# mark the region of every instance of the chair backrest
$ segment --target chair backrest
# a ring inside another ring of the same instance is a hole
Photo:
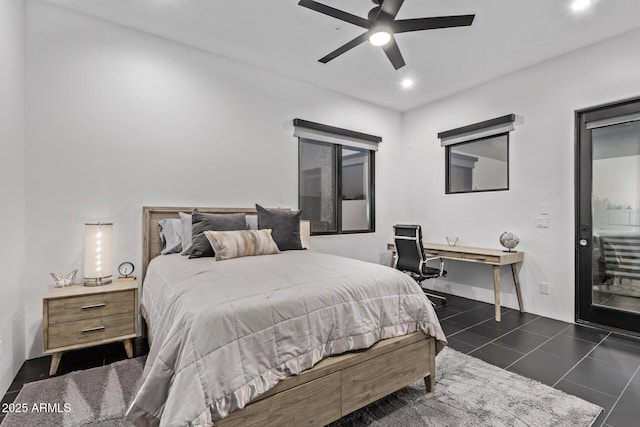
[[[421,274],[421,266],[425,259],[423,248],[421,225],[394,225],[394,240],[397,256],[396,269],[403,271],[409,271]]]

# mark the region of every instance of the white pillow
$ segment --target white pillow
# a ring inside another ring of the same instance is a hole
[[[174,253],[179,253],[182,249],[182,243],[183,227],[181,219],[161,219],[158,224],[159,232],[162,243],[162,247],[161,254],[164,255]]]
[[[249,230],[258,230],[258,219],[257,214],[247,214],[245,218],[246,223],[248,231]]]
[[[188,255],[188,250],[190,249],[192,242],[192,218],[191,214],[188,214],[183,212],[179,212],[180,219],[182,226],[183,230],[182,235],[182,248],[181,255]]]

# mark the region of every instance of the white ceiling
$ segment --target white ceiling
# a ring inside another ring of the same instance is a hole
[[[640,0],[592,0],[593,7],[579,14],[571,11],[570,0],[406,0],[397,19],[464,14],[477,14],[472,27],[435,30],[398,34],[397,40],[407,65],[396,72],[381,49],[364,43],[327,64],[318,63],[318,59],[362,33],[362,29],[299,6],[296,0],[44,0],[51,3],[201,49],[400,111],[404,111],[529,66],[640,27]],[[374,5],[370,0],[319,0],[326,4],[364,17]],[[405,78],[411,78],[416,83],[412,89],[403,89],[399,83]]]

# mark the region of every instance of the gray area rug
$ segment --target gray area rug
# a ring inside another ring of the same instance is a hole
[[[431,426],[435,427],[456,426],[536,426],[591,426],[603,408],[535,381],[504,370],[462,353],[446,348],[437,358],[437,383],[435,393],[425,394],[424,381],[419,381],[332,424],[331,427],[376,426],[390,427],[401,426]],[[126,426],[123,416],[134,395],[143,367],[144,357],[119,362],[106,366],[78,372],[25,385],[17,397],[15,404],[26,404],[27,413],[8,413],[1,427],[26,426]],[[33,410],[34,403],[38,409],[42,403],[52,404],[40,411]]]
[[[333,427],[368,426],[389,427],[412,426],[450,427],[467,426],[487,426],[496,427],[591,426],[603,409],[596,405],[533,380],[505,370],[446,347],[436,358],[436,388],[434,393],[426,394],[424,383],[420,381],[345,417],[330,425]]]
[[[124,415],[129,405],[133,401],[144,366],[145,357],[139,357],[96,368],[74,372],[61,376],[25,384],[14,401],[14,408],[20,404],[26,411],[8,413],[0,427],[23,427],[30,426],[47,427],[70,426],[96,426],[107,427],[124,426]]]

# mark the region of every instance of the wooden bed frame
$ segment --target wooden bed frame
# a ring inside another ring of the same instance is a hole
[[[435,339],[421,332],[416,332],[405,336],[383,340],[366,350],[355,351],[327,358],[312,368],[298,375],[285,379],[258,399],[220,421],[215,426],[230,427],[299,425],[312,426],[323,426],[371,403],[424,377],[427,392],[433,391],[435,386]],[[143,207],[143,252],[142,275],[143,279],[150,260],[160,254],[161,246],[158,230],[158,222],[162,219],[179,217],[179,212],[191,212],[193,207]],[[202,213],[237,213],[256,214],[255,208],[197,208]],[[152,325],[148,324],[150,338]],[[141,307],[143,318],[145,310]]]

